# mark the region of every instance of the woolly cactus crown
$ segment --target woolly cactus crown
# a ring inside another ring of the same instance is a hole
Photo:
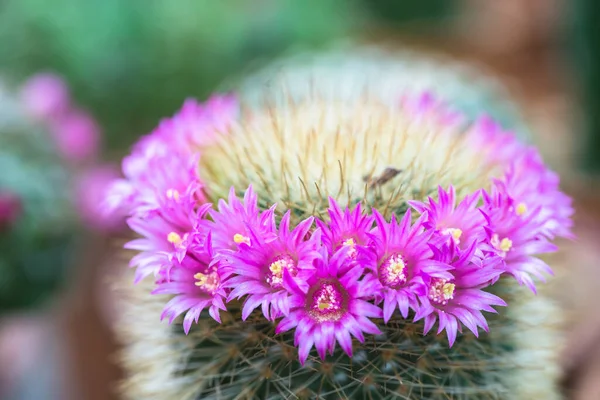
[[[130,374],[124,393],[133,398],[511,398],[534,393],[556,396],[551,378],[543,388],[516,389],[528,385],[513,374],[514,324],[523,322],[520,314],[507,311],[495,316],[497,306],[535,304],[510,278],[536,292],[535,279],[544,279],[552,270],[535,255],[554,251],[553,238],[570,235],[571,200],[558,190],[558,178],[545,167],[538,153],[485,115],[474,120],[430,93],[419,93],[420,85],[393,76],[383,62],[363,62],[366,77],[353,75],[357,59],[338,57],[305,69],[282,68],[266,86],[257,75],[236,96],[215,96],[202,105],[189,99],[175,117],[163,120],[155,131],[141,140],[123,163],[125,179],[115,182],[106,202],[109,209],[127,209],[131,229],[143,236],[125,245],[138,253],[131,260],[140,289],[126,291],[124,318],[119,323],[119,331],[126,344],[124,362]],[[399,58],[405,77],[420,70]],[[174,327],[159,326],[157,306]],[[544,302],[538,309],[554,312],[551,303]],[[548,355],[545,347],[533,367]]]

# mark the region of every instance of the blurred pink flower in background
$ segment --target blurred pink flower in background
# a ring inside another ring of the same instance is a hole
[[[3,391],[7,390],[10,392],[11,388],[20,378],[24,374],[35,365],[40,348],[43,344],[44,326],[46,323],[43,318],[25,315],[17,316],[8,317],[0,321],[0,365],[8,367],[0,369],[0,398]]]
[[[58,153],[65,159],[71,162],[81,163],[87,160],[94,160],[98,156],[101,140],[101,132],[100,128],[93,117],[86,112],[81,110],[71,110],[51,123],[51,131]]]
[[[61,77],[52,73],[39,73],[29,78],[22,88],[21,93],[22,100],[28,112],[36,118],[47,122],[63,115],[68,109],[70,105],[70,96],[68,87]]]
[[[22,206],[20,198],[15,194],[11,192],[4,192],[0,191],[0,230],[5,227],[14,222],[18,218],[22,211]]]
[[[113,232],[124,226],[124,216],[117,210],[109,215],[99,213],[99,206],[109,185],[120,177],[119,169],[107,164],[100,164],[102,141],[102,129],[93,116],[84,109],[78,107],[72,100],[67,82],[60,75],[50,72],[43,72],[31,76],[21,87],[21,101],[26,112],[47,130],[54,145],[53,149],[57,155],[69,164],[69,169],[72,173],[72,188],[76,195],[74,205],[83,223],[90,229],[105,233]],[[0,228],[13,222],[20,212],[21,204],[15,196],[0,192]]]
[[[117,231],[124,227],[124,215],[117,213],[112,213],[108,215],[101,210],[102,200],[110,184],[116,179],[120,178],[120,174],[118,168],[112,165],[99,165],[82,172],[78,175],[75,189],[77,202],[76,206],[82,220],[89,228],[103,232],[112,232]]]
[[[91,158],[95,159],[98,155],[101,142],[101,130],[94,118],[85,111],[77,108],[72,104],[67,83],[58,75],[49,72],[35,74],[25,82],[21,90],[21,97],[25,108],[30,115],[50,128],[56,148],[61,157],[70,162],[81,163]]]

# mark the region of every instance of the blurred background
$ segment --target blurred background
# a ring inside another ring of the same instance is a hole
[[[116,399],[113,389],[120,373],[112,358],[118,347],[109,330],[112,312],[109,275],[119,260],[112,244],[123,230],[123,221],[100,218],[97,207],[104,185],[119,174],[119,161],[136,138],[151,131],[161,118],[172,115],[188,96],[203,99],[226,83],[268,63],[272,58],[299,51],[322,48],[346,40],[405,48],[428,54],[443,54],[481,69],[505,86],[549,164],[562,175],[564,190],[575,198],[577,242],[567,243],[558,259],[561,297],[570,314],[569,341],[563,356],[565,393],[572,399],[600,399],[600,317],[594,296],[600,281],[600,210],[600,188],[597,177],[600,167],[600,67],[597,21],[600,5],[596,0],[225,0],[219,1],[201,0],[0,0],[0,399]]]

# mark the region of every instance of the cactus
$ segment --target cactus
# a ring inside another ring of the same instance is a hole
[[[20,99],[4,84],[0,91],[0,171],[0,193],[14,198],[20,206],[14,209],[11,221],[0,225],[0,309],[4,311],[37,304],[45,299],[63,279],[73,237],[71,228],[75,217],[69,206],[69,184],[71,173],[53,149],[53,144],[46,130],[29,117]]]
[[[560,309],[534,281],[550,269],[527,248],[538,254],[555,250],[549,242],[558,236],[570,237],[570,200],[558,191],[556,177],[542,165],[538,154],[486,117],[474,119],[428,94],[418,96],[420,73],[449,101],[470,93],[447,88],[469,75],[454,73],[447,62],[430,78],[408,57],[364,59],[359,48],[355,56],[314,57],[314,63],[299,67],[297,59],[274,66],[271,80],[258,73],[239,85],[238,104],[229,97],[215,97],[202,105],[189,100],[178,115],[162,122],[123,163],[126,179],[116,182],[105,203],[112,209],[128,209],[130,228],[144,236],[125,246],[140,252],[129,263],[136,267],[134,287],[129,273],[118,282],[122,312],[115,329],[125,346],[120,359],[128,375],[121,387],[126,398],[185,399],[371,398],[376,399],[507,399],[558,398],[556,353],[559,343]],[[553,200],[545,201],[528,191],[534,188]],[[437,317],[439,330],[428,333]],[[465,282],[483,273],[472,286]],[[522,285],[539,292],[536,298]],[[158,322],[161,314],[171,325]]]
[[[103,172],[104,177],[98,177],[96,156],[99,149],[100,132],[93,119],[72,103],[66,83],[58,76],[48,73],[41,73],[31,77],[19,88],[0,85],[0,199],[0,312],[40,306],[60,288],[66,278],[71,255],[77,243],[77,235],[82,231],[81,218],[90,227],[99,228],[98,214],[92,206],[97,199],[90,199],[83,190],[94,193],[109,176],[111,180],[119,174]],[[114,220],[102,218],[102,228],[112,228]]]

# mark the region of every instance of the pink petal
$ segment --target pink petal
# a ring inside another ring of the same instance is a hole
[[[335,333],[335,336],[337,340],[341,347],[344,351],[349,357],[352,357],[353,352],[352,345],[352,341],[350,335],[347,330],[342,330],[338,329]]]
[[[299,348],[299,361],[302,366],[304,366],[314,342],[313,338],[310,336],[308,336],[303,338],[304,339],[300,341]]]

